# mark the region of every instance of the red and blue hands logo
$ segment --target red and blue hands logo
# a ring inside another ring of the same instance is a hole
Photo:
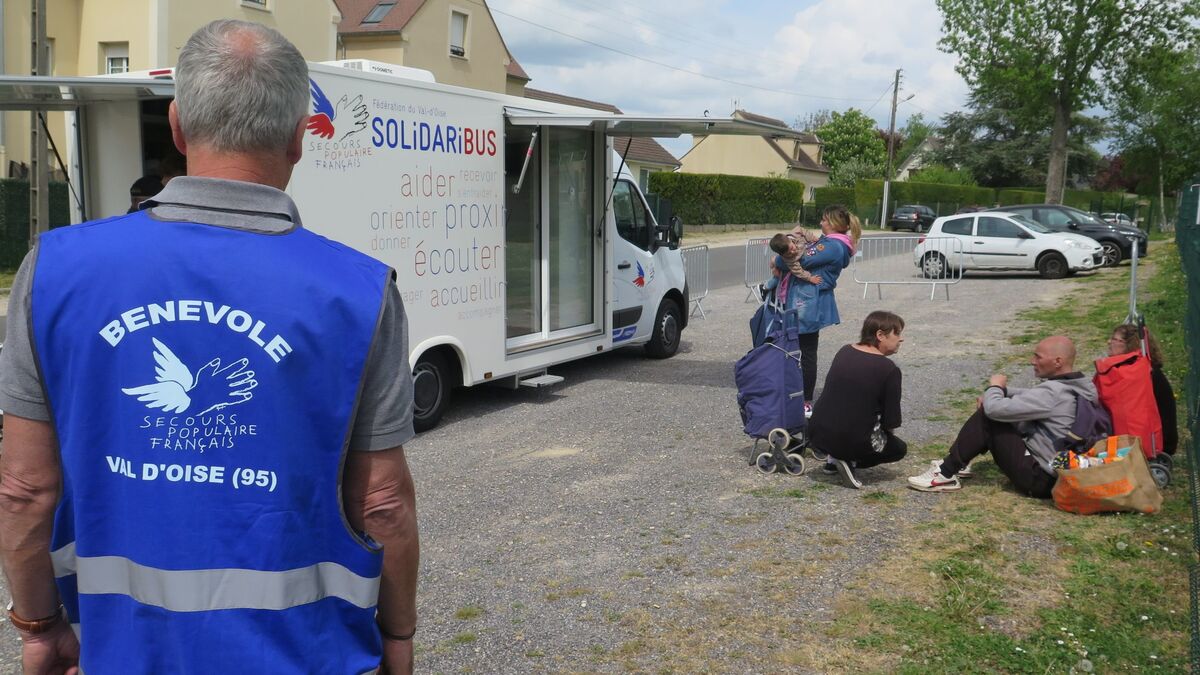
[[[632,282],[635,286],[640,287],[644,287],[646,282],[644,269],[639,262],[635,262],[637,271],[637,276]]]
[[[310,79],[310,88],[313,101],[313,112],[307,124],[307,129],[317,136],[326,139],[333,139],[336,132],[335,123],[345,131],[337,140],[341,140],[366,128],[369,115],[361,94],[351,99],[344,94],[338,101],[336,108],[314,80]]]

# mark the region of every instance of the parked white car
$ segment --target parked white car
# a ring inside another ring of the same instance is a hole
[[[1103,249],[1095,240],[1081,234],[1054,232],[1025,216],[1004,212],[983,212],[938,218],[914,249],[914,262],[924,277],[937,279],[958,275],[958,269],[1003,270],[1035,270],[1044,278],[1060,278],[1078,271],[1100,267],[1103,259]]]
[[[1129,227],[1137,227],[1136,223],[1127,214],[1116,212],[1115,212],[1101,214],[1100,217],[1103,221],[1114,224]]]

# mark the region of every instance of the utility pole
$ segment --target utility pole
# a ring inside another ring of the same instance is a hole
[[[889,215],[890,182],[892,178],[894,151],[894,140],[896,112],[898,103],[898,88],[902,69],[897,69],[895,73],[888,137],[888,149],[886,171],[884,181],[882,210],[880,223],[881,229],[885,229]]]
[[[36,242],[38,234],[49,230],[49,165],[47,149],[47,140],[38,111],[34,110],[30,112],[30,159],[31,163],[29,179],[30,183],[30,247]],[[31,57],[31,74],[35,76],[49,76],[49,46],[46,35],[46,0],[34,0],[31,4]]]

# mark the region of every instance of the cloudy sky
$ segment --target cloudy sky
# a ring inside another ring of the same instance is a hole
[[[534,88],[611,103],[628,113],[726,116],[736,107],[789,122],[820,109],[842,111],[852,106],[865,111],[883,128],[887,126],[894,69],[903,68],[900,98],[913,97],[898,107],[897,127],[918,111],[933,119],[963,106],[968,88],[954,69],[956,58],[937,50],[941,21],[934,0],[680,0],[664,2],[640,0],[487,0],[511,52],[531,77]],[[688,142],[665,143],[677,156],[688,147]]]

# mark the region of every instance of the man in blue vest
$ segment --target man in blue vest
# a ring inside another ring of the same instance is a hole
[[[44,233],[15,279],[5,348],[0,359],[0,407],[7,413],[4,451],[0,458],[0,547],[13,601],[8,616],[22,636],[25,672],[150,673],[357,673],[411,671],[418,547],[414,489],[401,445],[413,436],[406,318],[391,270],[373,259],[306,231],[285,188],[302,150],[309,100],[308,67],[295,47],[274,29],[228,19],[198,29],[180,52],[170,122],[176,146],[187,157],[188,175],[172,181],[143,211]]]

